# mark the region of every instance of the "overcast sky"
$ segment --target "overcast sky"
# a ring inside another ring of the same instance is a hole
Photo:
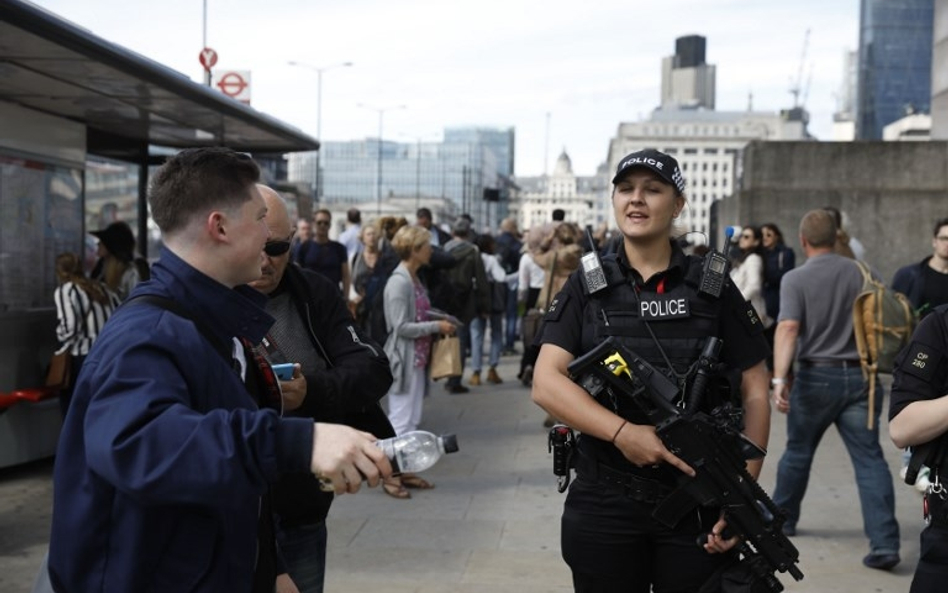
[[[207,44],[220,55],[217,68],[252,71],[252,106],[316,136],[317,128],[317,73],[287,64],[291,60],[323,67],[350,61],[353,67],[327,69],[322,76],[322,137],[326,140],[347,140],[378,136],[379,112],[358,106],[407,108],[384,111],[383,138],[402,141],[437,140],[444,126],[475,125],[516,128],[516,175],[537,175],[549,170],[564,147],[577,175],[591,175],[607,157],[608,145],[620,122],[643,120],[660,103],[661,59],[674,53],[674,39],[695,33],[707,37],[707,62],[717,67],[717,110],[746,110],[752,93],[754,110],[775,111],[792,105],[791,89],[803,63],[803,86],[808,86],[806,106],[811,112],[811,133],[828,140],[842,78],[844,51],[857,48],[859,0],[582,0],[570,2],[556,0],[207,0]],[[111,41],[142,54],[200,82],[204,73],[197,59],[202,47],[203,0],[39,0],[37,4]],[[801,62],[807,29],[811,31],[805,61]]]

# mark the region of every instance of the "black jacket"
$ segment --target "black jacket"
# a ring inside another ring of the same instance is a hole
[[[917,310],[925,304],[921,302],[924,294],[925,287],[924,274],[924,270],[933,256],[927,256],[919,262],[907,265],[898,269],[893,278],[891,286],[893,290],[903,293],[909,300],[914,308]]]
[[[290,264],[277,291],[287,290],[306,325],[313,346],[330,368],[315,374],[303,373],[307,381],[307,394],[301,406],[286,415],[308,417],[320,422],[343,423],[372,433],[379,438],[394,436],[394,431],[378,402],[387,392],[392,382],[390,366],[381,346],[370,339],[357,327],[337,287],[321,275]],[[318,482],[312,474],[284,474],[274,489],[274,507],[283,527],[315,523],[325,519],[334,495],[320,491]]]

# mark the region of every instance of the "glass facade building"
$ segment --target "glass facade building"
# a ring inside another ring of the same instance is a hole
[[[348,141],[323,141],[320,161],[322,206],[347,205],[364,205],[365,210],[372,211],[372,206],[393,198],[414,198],[418,204],[432,198],[451,200],[459,211],[471,213],[476,221],[497,221],[508,213],[502,190],[513,173],[514,133],[513,128],[446,128],[442,142],[400,142],[371,138]],[[311,153],[290,154],[289,180],[314,183],[316,178],[314,169],[316,160]],[[485,190],[499,190],[499,202],[484,202]]]
[[[861,0],[856,133],[857,139],[881,140],[884,126],[912,113],[930,113],[934,0]]]

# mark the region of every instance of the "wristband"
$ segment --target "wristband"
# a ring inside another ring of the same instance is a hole
[[[785,378],[779,378],[775,377],[770,379],[770,384],[773,388],[773,386],[785,385],[787,382]]]
[[[614,445],[616,439],[623,428],[628,424],[628,420],[623,420],[622,424],[621,424],[615,432],[613,437],[611,441]]]

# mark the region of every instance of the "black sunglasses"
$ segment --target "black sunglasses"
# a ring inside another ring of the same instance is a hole
[[[265,243],[264,250],[267,256],[274,257],[280,256],[288,252],[291,245],[290,241],[269,241]]]

